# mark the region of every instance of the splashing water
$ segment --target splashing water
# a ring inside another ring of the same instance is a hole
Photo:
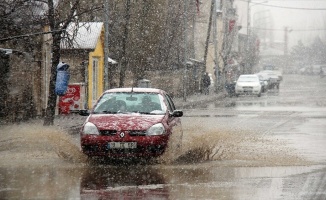
[[[165,154],[158,159],[158,163],[167,165],[174,164],[187,164],[200,163],[210,161],[230,161],[235,162],[239,165],[252,166],[298,165],[307,164],[307,162],[295,155],[291,149],[287,148],[283,142],[265,138],[257,133],[241,130],[234,128],[211,128],[198,125],[189,125],[184,126],[183,133],[182,146],[175,145],[178,138],[170,138],[170,144]],[[65,131],[55,126],[45,127],[38,123],[32,124],[9,125],[1,127],[0,134],[0,166],[21,165],[61,165],[64,163],[72,164],[77,163],[87,164],[87,157],[80,150],[79,143],[70,135]]]
[[[87,159],[80,151],[78,146],[74,140],[63,130],[55,126],[45,127],[39,124],[21,124],[17,125],[9,125],[1,127],[0,151],[1,163],[0,165],[23,164],[23,165],[32,164],[34,165],[38,163],[44,165],[56,163],[59,161],[68,161],[73,163],[78,162],[83,162]]]
[[[184,163],[188,164],[212,161],[235,161],[232,163],[228,162],[228,164],[232,164],[250,166],[275,166],[298,165],[304,165],[309,163],[303,159],[299,157],[295,154],[293,149],[288,148],[284,142],[265,137],[258,132],[251,131],[234,128],[223,128],[215,129],[198,125],[187,125],[184,129],[184,135],[182,147],[182,151],[172,163]]]

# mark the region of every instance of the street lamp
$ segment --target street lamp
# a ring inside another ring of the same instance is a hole
[[[287,56],[288,54],[288,33],[291,33],[292,31],[292,29],[287,28],[289,27],[284,27],[284,55]]]

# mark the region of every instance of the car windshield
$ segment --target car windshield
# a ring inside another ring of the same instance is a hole
[[[105,93],[100,99],[94,108],[93,113],[98,114],[117,114],[134,113],[147,114],[156,115],[160,115],[165,114],[167,109],[164,103],[162,95],[155,93],[141,93],[119,92],[113,93]]]
[[[258,77],[256,76],[240,76],[238,80],[238,82],[255,82],[259,81]]]

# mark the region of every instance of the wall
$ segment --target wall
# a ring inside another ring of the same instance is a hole
[[[169,93],[171,96],[178,97],[183,97],[183,85],[184,69],[179,70],[171,71],[146,71],[145,74],[146,74],[143,78],[151,81],[151,88],[157,88],[162,89]],[[193,94],[200,91],[199,90],[198,80],[197,80],[199,76],[194,77],[194,68],[189,68],[187,71],[187,80],[185,85],[187,86],[187,95]],[[137,87],[137,81],[131,72],[127,70],[126,75],[125,83],[124,87]],[[111,75],[111,77],[116,77],[112,80],[116,83],[120,82],[119,81],[118,70]]]

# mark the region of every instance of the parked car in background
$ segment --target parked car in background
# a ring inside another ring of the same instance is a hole
[[[269,79],[268,79],[262,75],[258,74],[257,74],[259,78],[260,82],[262,86],[262,92],[266,92],[268,90],[269,84],[268,86]]]
[[[246,94],[257,95],[259,98],[261,95],[262,91],[262,87],[261,83],[257,74],[247,74],[243,75],[240,75],[237,81],[235,86],[235,90],[236,96],[243,95],[248,95]]]
[[[257,75],[261,76],[263,80],[268,82],[268,89],[275,89],[273,88],[279,89],[280,85],[280,83],[283,79],[281,75],[278,73],[272,70],[265,70],[258,72]]]
[[[81,115],[89,115],[82,127],[80,132],[81,138],[81,151],[90,157],[115,158],[143,158],[147,159],[160,156],[163,154],[170,143],[169,142],[172,136],[176,139],[173,144],[177,148],[181,148],[182,132],[181,122],[180,118],[183,114],[182,110],[177,110],[170,96],[164,90],[149,88],[118,88],[108,90],[103,93],[91,111],[80,112]]]
[[[235,89],[236,81],[232,81],[234,82],[228,82],[225,84],[225,88],[230,98],[231,97],[236,95],[235,93]]]
[[[262,73],[263,72],[270,72],[268,73],[272,72],[275,73],[278,77],[279,81],[282,81],[283,79],[283,75],[281,74],[283,74],[281,69],[275,65],[270,64],[268,65],[264,65]]]

